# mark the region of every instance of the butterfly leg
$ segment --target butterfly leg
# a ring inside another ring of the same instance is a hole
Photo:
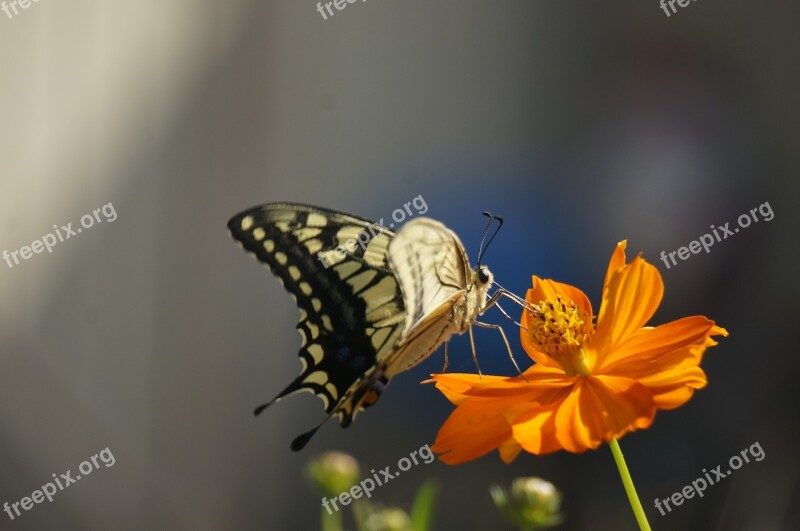
[[[505,333],[502,327],[496,324],[491,324],[475,321],[472,323],[483,328],[496,329],[500,333],[506,347],[509,357],[520,376],[522,376],[524,380],[525,377],[517,363],[513,355],[510,345],[508,341]]]
[[[499,301],[494,303],[496,304],[495,305],[502,314],[504,316],[511,321],[515,323],[518,327],[527,331],[528,329],[514,319],[500,306]]]
[[[506,297],[525,310],[534,312],[536,309],[535,305],[532,305],[525,300],[495,283],[498,288],[487,301],[481,312],[481,315],[491,307],[495,305],[501,297]]]
[[[449,364],[448,353],[448,345],[449,341],[445,341],[444,346],[444,364],[440,372],[443,373],[445,372]]]
[[[469,328],[469,334],[472,352],[473,359],[479,374],[482,378],[482,373],[478,363],[472,327],[471,325]],[[478,324],[476,321],[474,324]]]

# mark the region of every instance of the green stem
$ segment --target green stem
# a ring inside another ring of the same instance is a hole
[[[362,500],[354,500],[352,504],[352,512],[356,525],[357,531],[366,531],[366,523],[372,511],[371,506],[367,500],[360,499]]]
[[[342,531],[343,528],[342,523],[342,514],[338,511],[333,511],[331,515],[323,507],[321,514],[321,527],[322,531]]]
[[[633,511],[641,531],[651,531],[647,518],[638,497],[637,493],[623,456],[622,452],[616,439],[612,439],[609,444],[620,474],[625,490],[630,502]]]

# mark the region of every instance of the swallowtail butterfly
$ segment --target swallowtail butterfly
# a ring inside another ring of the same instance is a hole
[[[375,403],[391,378],[423,361],[453,335],[471,331],[472,324],[498,329],[506,340],[501,327],[478,322],[477,318],[503,295],[519,299],[500,288],[490,299],[488,292],[494,279],[488,268],[482,265],[471,268],[464,248],[456,234],[438,221],[423,216],[411,220],[396,232],[359,217],[323,208],[291,203],[269,203],[241,212],[227,223],[234,239],[274,273],[296,301],[300,311],[299,331],[303,339],[299,354],[302,373],[270,402],[256,409],[257,415],[267,406],[295,392],[309,391],[322,399],[328,416],[338,416],[342,426],[347,427],[361,410]],[[291,445],[294,450],[301,449],[321,425],[297,437]]]

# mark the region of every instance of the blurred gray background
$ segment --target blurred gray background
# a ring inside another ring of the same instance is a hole
[[[710,385],[679,410],[659,413],[653,426],[620,441],[654,529],[788,530],[800,528],[800,430],[798,426],[797,271],[800,8],[795,3],[700,0],[667,18],[656,1],[626,2],[419,0],[358,2],[324,21],[312,1],[176,0],[166,2],[40,0],[10,19],[0,12],[0,249],[13,251],[111,201],[118,216],[14,267],[0,261],[0,503],[16,501],[107,446],[117,460],[12,521],[0,512],[1,529],[238,529],[318,529],[320,497],[302,477],[307,460],[327,449],[355,454],[365,470],[391,465],[432,439],[453,407],[432,387],[418,384],[442,365],[442,353],[395,379],[382,399],[346,431],[330,422],[301,454],[289,451],[289,441],[324,417],[318,398],[294,396],[253,419],[252,408],[280,391],[299,371],[294,303],[275,280],[228,238],[224,225],[233,214],[256,204],[283,199],[322,205],[378,219],[422,193],[431,215],[457,231],[474,261],[483,225],[482,209],[505,215],[506,225],[484,259],[502,285],[523,294],[533,273],[582,286],[597,307],[607,260],[617,240],[629,239],[629,257],[640,251],[663,273],[667,292],[654,324],[691,314],[708,314],[732,333],[704,358]],[[526,455],[505,466],[495,453],[462,466],[420,465],[375,492],[379,502],[408,508],[416,488],[428,477],[438,479],[437,529],[505,529],[486,489],[524,475],[544,476],[564,492],[565,529],[634,530],[635,524],[608,448],[582,454]],[[767,455],[664,516],[652,505],[758,440]],[[667,270],[658,258],[767,200],[776,215]],[[513,373],[500,341],[492,331],[478,331],[478,352],[485,373]],[[474,371],[466,337],[450,343],[451,371]],[[512,325],[507,328],[520,361],[526,360]]]

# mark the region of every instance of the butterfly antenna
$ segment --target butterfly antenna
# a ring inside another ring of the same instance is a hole
[[[481,213],[488,218],[488,222],[484,231],[479,248],[478,256],[477,265],[480,265],[481,259],[483,255],[484,246],[484,242],[491,224],[494,218],[492,214],[486,211]]]
[[[483,250],[484,254],[496,236],[503,225],[504,221],[504,218],[500,216],[494,216],[494,219],[498,220],[499,224]],[[479,257],[479,261],[480,263],[480,259]],[[482,259],[482,254],[481,257]]]
[[[486,251],[496,236],[503,225],[505,219],[501,216],[494,216],[487,212],[484,212],[484,214],[490,217],[490,224],[492,220],[498,220],[499,224],[491,237],[484,247],[482,240],[481,250],[479,251],[478,262],[479,266],[483,255]],[[484,240],[485,238],[489,227],[487,224],[487,228],[484,234]]]

